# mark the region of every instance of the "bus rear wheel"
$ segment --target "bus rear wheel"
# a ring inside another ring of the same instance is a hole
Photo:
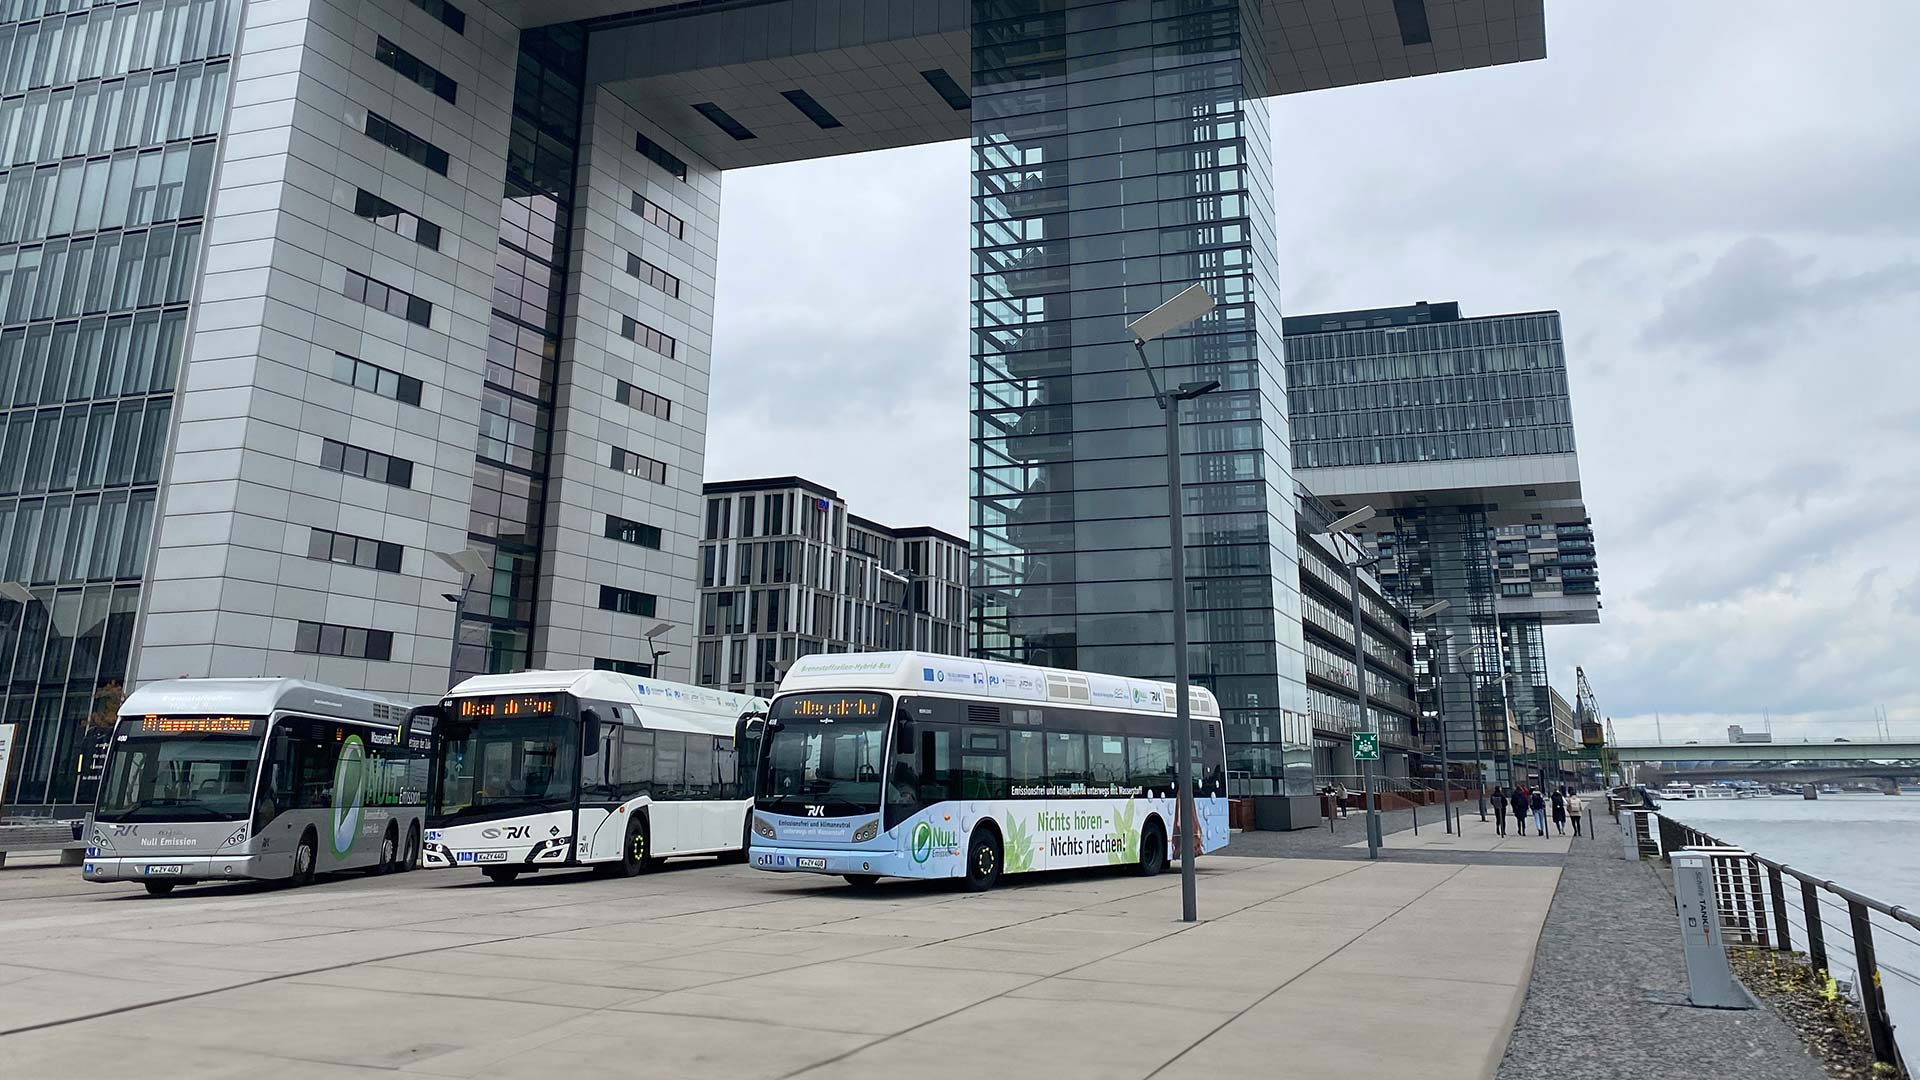
[[[420,827],[417,822],[410,826],[406,846],[397,869],[400,873],[415,870],[418,865],[421,847]]]
[[[172,881],[164,881],[150,880],[143,883],[146,890],[151,896],[165,896],[171,894],[175,888],[177,883]]]
[[[520,873],[519,869],[507,868],[486,868],[482,871],[486,877],[497,884],[509,884],[516,880]]]
[[[1002,867],[1001,847],[997,837],[988,829],[975,830],[969,842],[966,867],[966,885],[969,891],[983,892],[995,887],[1001,875]]]
[[[397,832],[396,828],[390,825],[382,839],[378,858],[375,864],[369,868],[371,875],[382,875],[397,871],[399,858]]]
[[[1167,841],[1163,828],[1157,820],[1150,820],[1143,831],[1140,843],[1140,855],[1138,865],[1139,876],[1151,877],[1157,875],[1165,869],[1167,862]]]

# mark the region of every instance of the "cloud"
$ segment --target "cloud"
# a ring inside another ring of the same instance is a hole
[[[1794,254],[1771,238],[1754,236],[1737,241],[1700,277],[1667,295],[1657,316],[1641,331],[1639,342],[1650,347],[1700,347],[1715,362],[1737,367],[1757,365],[1772,359],[1787,341],[1809,337],[1817,320],[1843,317],[1850,309],[1920,293],[1920,262],[1905,259],[1854,274],[1815,276],[1816,257]]]

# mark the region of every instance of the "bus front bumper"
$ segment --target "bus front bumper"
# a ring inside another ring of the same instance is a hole
[[[203,881],[264,879],[270,877],[263,856],[234,854],[207,856],[202,855],[182,856],[88,856],[83,863],[83,879],[96,882],[151,881],[198,882]]]
[[[750,850],[750,863],[754,868],[774,872],[793,872],[835,875],[869,875],[907,877],[930,877],[926,865],[915,863],[906,855],[897,851],[866,851],[831,848],[767,847],[756,843]]]

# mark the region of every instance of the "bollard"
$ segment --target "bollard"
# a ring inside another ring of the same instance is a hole
[[[1753,1008],[1751,1000],[1734,978],[1728,962],[1713,891],[1712,858],[1706,853],[1683,850],[1667,853],[1672,867],[1676,904],[1683,941],[1683,953],[1689,981],[1689,1002],[1696,1007],[1731,1009]]]
[[[1897,1064],[1898,1059],[1893,1040],[1893,1026],[1888,1016],[1874,946],[1869,910],[1863,903],[1848,899],[1857,973],[1856,979],[1875,1057],[1879,1063]]]
[[[1623,845],[1623,860],[1631,862],[1639,861],[1639,847],[1633,811],[1622,808],[1620,812],[1619,821],[1621,826]]]

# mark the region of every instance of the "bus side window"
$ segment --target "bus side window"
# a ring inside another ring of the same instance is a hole
[[[1115,785],[1124,783],[1126,772],[1123,736],[1096,732],[1087,735],[1090,782],[1095,785]]]
[[[648,793],[652,786],[654,758],[654,734],[649,731],[627,729],[623,731],[620,738],[618,796],[623,802]]]
[[[1010,767],[1012,786],[1030,788],[1043,786],[1046,782],[1043,749],[1044,736],[1041,732],[1014,729],[1007,732],[1010,746]]]
[[[1048,782],[1058,787],[1079,783],[1084,785],[1088,780],[1086,737],[1080,733],[1062,732],[1049,732],[1046,737],[1046,759]]]
[[[973,800],[1004,799],[1008,797],[1008,762],[1004,730],[996,728],[970,726],[963,729],[963,741],[958,797]]]
[[[1129,763],[1127,783],[1150,791],[1168,792],[1173,789],[1173,740],[1169,738],[1131,736],[1126,739]]]
[[[256,802],[253,829],[256,833],[270,823],[282,812],[293,808],[297,795],[296,772],[298,760],[298,744],[293,732],[286,723],[275,726],[263,758],[263,766]]]
[[[734,799],[743,797],[743,786],[739,781],[737,756],[734,739],[730,737],[715,737],[714,742],[714,770],[713,793],[715,798]]]
[[[683,797],[693,799],[703,799],[711,797],[715,770],[715,752],[714,741],[711,736],[691,734],[685,737],[685,781],[682,790]]]
[[[335,739],[333,727],[317,721],[304,720],[299,722],[299,744],[298,792],[295,801],[297,809],[329,809],[333,803],[333,785],[342,742]]]
[[[654,767],[651,794],[657,800],[685,798],[685,786],[686,736],[680,732],[659,731],[654,733],[655,741]]]

